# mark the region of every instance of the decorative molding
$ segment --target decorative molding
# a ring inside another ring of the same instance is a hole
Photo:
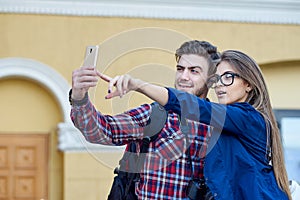
[[[192,0],[186,1],[172,0],[151,0],[153,1],[145,0],[101,0],[103,1],[95,0],[0,0],[0,12],[5,13],[18,13],[64,15],[87,16],[122,17],[145,18],[172,19],[181,20],[195,20],[224,21],[254,23],[292,24],[300,24],[300,2],[297,0],[236,0],[227,0],[229,1],[217,0],[213,1],[207,0]]]
[[[71,108],[69,104],[67,96],[68,92],[71,87],[65,79],[59,73],[55,71],[50,67],[44,64],[34,60],[22,58],[5,58],[0,60],[0,78],[11,77],[21,77],[32,80],[39,83],[48,89],[53,94],[60,106],[60,108],[63,114],[63,118],[66,123],[70,121],[69,113]]]
[[[61,123],[58,125],[59,143],[59,149],[61,150],[70,152],[70,151],[74,152],[75,151],[86,151],[90,153],[99,151],[104,152],[106,151],[111,152],[118,152],[123,151],[125,147],[123,146],[111,146],[96,144],[88,143],[83,136],[79,131],[79,130],[74,127],[73,124],[69,123]]]
[[[124,147],[111,147],[100,145],[91,144],[86,141],[83,137],[79,130],[74,127],[69,115],[70,115],[71,106],[68,101],[68,92],[71,86],[68,83],[60,74],[51,68],[51,67],[37,61],[23,58],[4,58],[0,60],[0,79],[14,77],[20,77],[28,79],[37,82],[45,87],[53,94],[60,106],[60,108],[63,114],[63,119],[64,121],[58,124],[58,149],[62,151],[102,151],[120,151]]]

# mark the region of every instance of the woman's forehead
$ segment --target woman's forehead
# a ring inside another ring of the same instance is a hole
[[[216,72],[218,74],[223,74],[223,73],[228,71],[235,72],[237,71],[229,64],[229,63],[225,61],[222,61],[218,64]]]

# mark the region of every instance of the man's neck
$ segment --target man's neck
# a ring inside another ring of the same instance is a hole
[[[207,94],[209,93],[205,92],[207,93],[203,93],[197,96],[200,98],[203,99],[207,99]]]

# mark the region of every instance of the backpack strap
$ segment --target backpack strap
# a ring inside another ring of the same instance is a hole
[[[145,156],[148,151],[148,150],[150,143],[156,140],[159,134],[163,128],[166,122],[167,118],[167,113],[165,109],[161,105],[156,102],[155,102],[151,104],[152,108],[152,113],[151,111],[149,122],[145,128],[144,129],[144,137],[142,140],[142,144],[140,148],[140,154],[137,160],[138,171],[140,171],[141,170],[144,163]]]
[[[167,118],[167,111],[164,109],[165,108],[156,102],[155,102],[151,104],[152,110],[148,124],[145,126],[144,131],[144,137],[150,137],[152,141],[156,139],[152,136],[156,136],[163,128],[166,122]]]
[[[135,172],[140,172],[143,166],[146,154],[148,151],[148,147],[149,149],[150,142],[154,141],[157,139],[158,135],[163,128],[166,122],[167,118],[167,113],[165,109],[160,105],[155,102],[151,104],[152,110],[151,114],[150,115],[149,123],[147,125],[144,129],[144,138],[142,139],[142,143],[140,148],[140,152],[138,156],[137,155],[136,163],[137,171]],[[132,183],[138,181],[139,177],[139,173],[134,173],[136,174],[131,174],[131,175],[130,179],[126,185],[125,192],[125,198],[127,195],[129,190]],[[129,145],[133,146],[131,144],[135,142],[133,140]]]

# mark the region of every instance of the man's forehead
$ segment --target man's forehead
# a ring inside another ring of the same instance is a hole
[[[206,58],[202,56],[194,54],[183,54],[178,61],[178,65],[182,66],[183,67],[196,67],[203,68],[208,67],[208,63]]]

